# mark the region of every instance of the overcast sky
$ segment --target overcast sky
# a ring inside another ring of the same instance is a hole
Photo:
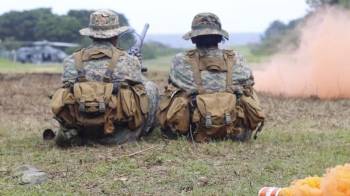
[[[55,13],[62,14],[66,13],[69,9],[99,9],[108,8],[125,14],[129,20],[130,24],[140,31],[146,22],[151,24],[150,33],[184,33],[190,29],[192,19],[197,12],[212,12],[218,15],[222,21],[224,29],[230,32],[263,32],[271,22],[277,19],[285,22],[305,15],[307,11],[307,6],[304,0],[172,0],[168,1],[164,0],[81,0],[77,1],[71,0],[9,0],[1,3],[0,10],[0,14],[12,10],[23,10],[42,7],[51,7]]]

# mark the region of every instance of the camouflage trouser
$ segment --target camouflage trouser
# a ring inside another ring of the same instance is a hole
[[[150,133],[157,123],[156,114],[157,111],[160,98],[159,90],[158,89],[155,83],[151,81],[145,81],[144,83],[148,97],[149,97],[149,112],[148,117],[145,123],[143,132],[146,134]]]
[[[145,81],[144,83],[149,100],[149,111],[148,116],[143,125],[139,128],[135,130],[130,130],[125,127],[116,126],[116,133],[107,136],[101,135],[103,127],[86,130],[69,129],[61,126],[59,130],[57,135],[56,140],[57,145],[61,146],[82,145],[87,143],[94,142],[105,144],[121,144],[127,142],[134,141],[138,139],[142,136],[149,134],[157,124],[156,119],[156,112],[158,107],[159,99],[159,91],[155,83],[149,81]],[[84,132],[84,134],[81,133]]]

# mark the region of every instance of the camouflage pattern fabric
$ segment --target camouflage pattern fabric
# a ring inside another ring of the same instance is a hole
[[[144,133],[148,134],[149,133],[151,132],[154,127],[155,127],[157,122],[156,115],[160,98],[160,95],[159,90],[157,86],[154,82],[147,80],[144,76],[143,79],[143,84],[145,85],[147,96],[148,94],[149,106],[149,114],[144,126]]]
[[[189,40],[191,38],[202,35],[222,35],[225,39],[229,40],[229,35],[227,31],[223,30],[222,27],[220,19],[215,14],[211,13],[198,13],[194,18],[192,22],[192,27],[191,25],[192,30],[184,35],[183,37],[185,40]]]
[[[186,53],[179,53],[173,59],[169,77],[172,83],[180,88],[190,92],[197,90],[193,76],[192,65],[189,64],[186,59]],[[226,91],[226,72],[212,72],[204,70],[205,71],[201,71],[202,85],[205,90],[209,93],[211,92]],[[244,60],[242,56],[237,52],[235,52],[236,63],[233,65],[233,72],[232,76],[234,85],[253,85],[254,83],[252,72],[249,68],[245,66]],[[202,56],[223,56],[223,50],[215,48],[211,49],[205,48],[207,49],[198,49],[199,55]]]
[[[95,12],[90,15],[90,23],[88,28],[81,29],[80,32],[81,35],[92,37],[96,38],[105,39],[117,36],[126,31],[130,28],[126,26],[120,26],[119,19],[118,15],[113,11],[109,10],[100,10]]]
[[[158,106],[159,96],[159,91],[156,85],[141,74],[141,67],[140,63],[136,57],[131,56],[125,52],[120,56],[115,67],[112,77],[112,81],[123,81],[127,80],[139,83],[142,83],[145,87],[149,100],[149,110],[148,117],[143,125],[140,130],[132,131],[135,133],[142,133],[146,134],[150,132],[155,126],[156,120],[156,111]],[[110,62],[110,58],[100,58],[102,59],[91,60],[84,63],[84,70],[86,74],[86,79],[92,81],[102,81],[106,71]],[[62,78],[62,82],[66,85],[70,85],[73,84],[78,76],[73,55],[64,60],[64,69]],[[59,135],[61,137],[61,141],[64,137],[68,142],[73,141],[77,141],[75,137],[71,137],[76,135],[76,130],[72,129],[68,129],[61,127]],[[120,140],[118,133],[113,136],[109,136],[112,137],[107,139],[105,138],[101,139],[101,143],[117,143],[117,144],[125,142]],[[90,46],[88,48],[94,47],[107,49],[113,47],[112,43],[106,42],[95,42]],[[130,130],[125,129],[122,131],[116,131],[121,132],[126,135]],[[132,134],[130,137],[134,137]],[[136,137],[132,139],[136,139]]]
[[[112,81],[121,81],[128,80],[136,82],[141,82],[145,79],[142,78],[141,67],[139,60],[135,57],[128,55],[126,51],[120,57],[117,62],[114,73],[112,77]],[[86,80],[98,81],[102,81],[105,72],[108,68],[108,63],[111,61],[108,57],[103,59],[91,60],[87,62],[84,62],[84,68],[86,75]],[[72,55],[67,58],[63,61],[64,70],[62,79],[64,83],[74,83],[78,75],[77,70],[75,66],[74,56]],[[104,42],[98,41],[100,42],[95,42],[90,46],[87,49],[93,48],[108,49],[112,48],[114,46],[108,41]]]

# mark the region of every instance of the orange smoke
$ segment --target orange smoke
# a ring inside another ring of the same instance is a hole
[[[295,96],[301,97],[316,96],[327,99],[332,98],[350,98],[350,12],[332,8],[328,8],[317,13],[308,19],[301,31],[301,40],[299,48],[292,52],[278,54],[272,57],[270,61],[262,64],[264,71],[255,71],[256,85],[256,89],[259,91],[269,92],[276,95]]]

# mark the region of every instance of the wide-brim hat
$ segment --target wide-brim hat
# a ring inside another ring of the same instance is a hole
[[[127,26],[120,26],[119,22],[119,18],[117,14],[114,12],[110,10],[98,10],[100,11],[93,12],[90,16],[90,20],[89,27],[85,28],[84,28],[79,31],[81,35],[85,36],[94,37],[92,38],[106,39],[114,37],[119,35],[129,30],[131,28]]]
[[[192,22],[192,24],[191,31],[187,33],[183,36],[183,39],[188,40],[194,37],[200,36],[203,35],[220,35],[224,38],[228,40],[229,38],[229,33],[226,31],[222,29],[220,20],[215,14],[211,13],[200,13],[195,16]]]

